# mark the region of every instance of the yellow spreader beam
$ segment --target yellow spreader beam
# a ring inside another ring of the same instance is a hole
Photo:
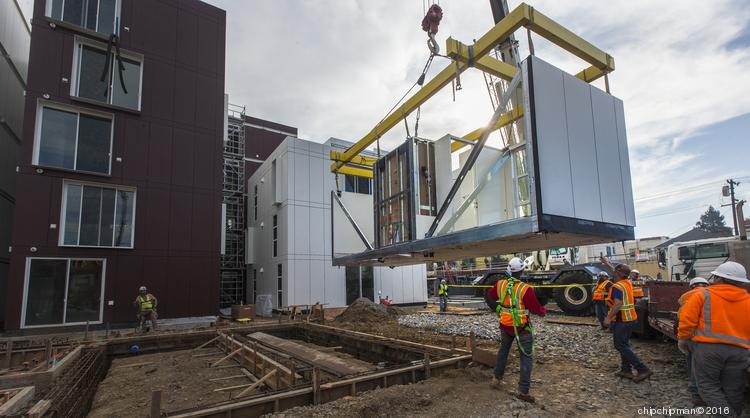
[[[615,70],[614,59],[609,55],[527,4],[522,3],[473,44],[470,52],[469,47],[449,37],[446,42],[447,53],[455,62],[446,67],[363,137],[344,152],[331,152],[331,171],[346,174],[350,174],[372,178],[372,158],[365,157],[355,160],[365,149],[395,126],[469,67],[469,59],[480,70],[506,80],[511,80],[517,70],[514,66],[503,62],[488,55],[491,50],[521,27],[525,27],[592,65],[575,75],[581,80],[591,82]],[[516,108],[502,116],[494,128],[498,129],[518,119],[523,115],[523,108]],[[480,136],[482,128],[465,135],[464,139],[475,140]],[[452,146],[453,151],[467,145],[456,141]]]

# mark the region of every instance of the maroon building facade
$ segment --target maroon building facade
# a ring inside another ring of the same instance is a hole
[[[214,315],[218,309],[222,176],[223,101],[225,67],[225,11],[195,0],[35,0],[25,113],[17,182],[17,191],[5,317],[5,330],[63,327],[116,325],[135,321],[133,302],[141,284],[157,297],[160,318]],[[119,51],[110,44],[112,31],[119,33]]]
[[[245,184],[249,178],[257,169],[288,135],[295,137],[299,134],[297,128],[249,116],[245,116],[244,124],[245,132]]]

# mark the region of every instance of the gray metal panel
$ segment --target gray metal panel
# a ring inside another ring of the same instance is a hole
[[[536,140],[540,178],[535,180],[540,182],[543,213],[571,217],[575,217],[571,171],[567,133],[567,125],[565,113],[565,103],[562,71],[535,57],[531,57],[533,61],[532,69],[536,128]]]
[[[614,98],[614,111],[616,119],[619,148],[620,164],[623,182],[624,207],[626,216],[626,225],[635,226],[635,219],[634,206],[630,167],[624,116],[624,109],[622,100]]]
[[[581,219],[603,221],[602,214],[599,187],[599,181],[593,119],[590,90],[592,86],[566,73],[563,73],[567,124],[567,130],[573,189],[573,197],[575,208],[575,217]]]
[[[620,153],[619,142],[616,135],[617,129],[614,108],[614,97],[593,87],[590,91],[594,114],[594,130],[596,138],[596,147],[603,221],[623,225],[628,224],[625,209],[623,193],[623,179],[620,167]]]

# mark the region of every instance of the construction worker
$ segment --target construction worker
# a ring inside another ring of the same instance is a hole
[[[144,326],[147,320],[150,320],[152,330],[156,331],[157,310],[156,312],[157,300],[152,294],[148,293],[147,289],[144,285],[139,288],[139,293],[134,302],[134,306],[136,306],[138,310],[137,316],[139,321],[139,328],[142,332],[146,330]]]
[[[635,298],[639,298],[644,297],[644,291],[642,286],[641,280],[641,276],[639,270],[635,269],[631,270],[630,278],[631,282],[635,282],[638,283],[634,286],[633,293]]]
[[[533,363],[534,341],[533,331],[529,318],[530,313],[542,316],[546,316],[546,310],[539,302],[532,288],[520,280],[525,268],[522,260],[518,257],[511,259],[508,265],[508,278],[499,280],[496,285],[489,289],[489,297],[498,300],[498,310],[500,317],[501,338],[491,387],[498,388],[504,375],[508,356],[514,340],[519,348],[520,360],[520,370],[518,390],[515,396],[524,401],[533,403],[535,399],[529,393]]]
[[[631,379],[636,383],[645,380],[653,374],[641,361],[631,348],[629,343],[630,337],[636,324],[637,317],[632,283],[629,279],[631,268],[625,264],[619,264],[613,269],[616,282],[611,288],[610,297],[612,304],[603,325],[609,326],[612,330],[614,347],[621,355],[621,370],[615,374],[620,377]],[[632,372],[633,368],[637,371],[637,375]]]
[[[440,312],[446,312],[447,310],[448,290],[448,286],[446,280],[442,279],[440,283],[438,292],[439,300]]]
[[[604,320],[607,314],[608,309],[606,302],[609,296],[610,289],[613,284],[608,273],[604,271],[602,271],[597,274],[597,284],[593,293],[593,299],[595,306],[596,315],[602,330],[607,329],[607,328],[604,324]]]
[[[706,406],[699,393],[695,377],[692,371],[692,359],[693,343],[688,341],[687,350],[687,362],[688,384],[688,391],[690,394],[694,406]],[[709,282],[704,278],[700,277],[696,277],[691,280],[689,284],[690,290],[681,295],[678,300],[679,310],[695,294],[702,291],[702,289],[709,286]]]
[[[720,265],[712,273],[713,284],[696,292],[689,297],[679,312],[678,339],[678,347],[684,354],[689,352],[688,346],[692,343],[692,368],[701,398],[709,408],[717,408],[718,414],[728,416],[741,416],[743,407],[744,373],[750,362],[748,351],[750,347],[750,295],[745,287],[750,283],[744,267],[738,263],[729,261]]]

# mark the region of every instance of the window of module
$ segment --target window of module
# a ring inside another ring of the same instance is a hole
[[[123,248],[133,248],[134,230],[135,204],[136,193],[134,189],[93,185],[83,183],[65,182],[63,197],[63,208],[60,237],[60,246],[77,246]]]
[[[277,308],[279,308],[280,309],[283,305],[283,283],[282,264],[277,264]]]
[[[372,180],[366,177],[362,177],[353,175],[344,175],[345,187],[345,191],[348,192],[364,194],[372,194]]]
[[[50,18],[65,22],[107,35],[114,33],[116,30],[116,23],[119,19],[120,13],[120,2],[117,0],[47,0],[45,14]]]
[[[272,229],[273,239],[273,257],[276,257],[278,253],[278,217],[277,215],[273,215],[273,225]]]
[[[102,306],[105,269],[105,259],[80,259],[28,258],[27,262],[24,292],[23,327],[79,324],[87,322],[102,322]]]
[[[33,159],[33,164],[46,167],[108,175],[110,173],[113,124],[113,118],[111,114],[77,110],[77,109],[50,103],[46,103],[39,106],[37,113],[35,133],[35,143]]]
[[[71,85],[71,95],[81,98],[129,109],[140,110],[143,57],[137,54],[122,51],[118,59],[113,47],[107,61],[107,46],[101,43],[77,38],[75,45],[75,54],[72,74],[74,79]],[[123,65],[123,71],[118,70],[120,61]]]

